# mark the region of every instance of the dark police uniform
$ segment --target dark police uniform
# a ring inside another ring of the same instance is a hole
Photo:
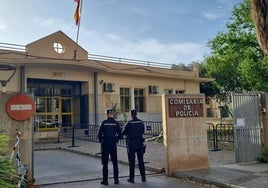
[[[145,150],[144,149],[144,140],[143,136],[145,129],[144,130],[144,125],[142,121],[136,117],[137,113],[137,111],[135,110],[131,110],[131,112],[132,120],[131,120],[127,122],[123,131],[123,135],[126,135],[127,137],[128,156],[129,162],[129,177],[128,181],[132,183],[134,183],[135,168],[135,155],[137,152],[137,156],[139,167],[140,172],[142,179],[143,183],[144,182],[146,181],[145,172],[144,162],[143,158]]]
[[[110,118],[107,114],[107,119],[103,121],[102,121],[98,134],[98,138],[101,143],[101,147],[102,151],[101,151],[103,170],[102,168],[103,174],[103,180],[101,183],[105,185],[108,185],[108,167],[109,155],[111,156],[111,160],[113,164],[114,183],[117,184],[119,183],[118,176],[119,171],[118,170],[117,148],[117,143],[120,138],[121,140],[121,129],[118,123],[112,116]],[[112,110],[107,108],[106,113],[108,114],[112,114]]]

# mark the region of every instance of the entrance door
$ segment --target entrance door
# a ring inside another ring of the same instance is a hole
[[[235,148],[236,162],[240,163],[245,162],[256,161],[256,158],[260,156],[262,152],[261,136],[260,132],[261,132],[260,122],[259,105],[259,94],[239,94],[237,93],[232,95],[233,112],[234,132],[235,144]]]
[[[54,138],[59,136],[59,131],[62,130],[65,132],[75,123],[79,124],[81,119],[80,120],[81,108],[80,110],[81,105],[80,101],[81,91],[81,82],[75,81],[51,80],[43,79],[27,78],[27,91],[34,94],[35,102],[36,106],[35,121],[35,131],[39,134],[35,134],[37,141],[39,137],[40,138],[47,138],[49,137]]]
[[[72,97],[67,97],[55,96],[51,97],[45,96],[36,96],[35,99],[36,110],[35,117],[35,127],[36,131],[56,131],[58,130],[58,126],[61,125],[64,127],[68,127],[72,125],[73,121],[73,112],[72,101]]]

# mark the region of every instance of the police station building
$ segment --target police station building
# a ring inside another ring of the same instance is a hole
[[[59,31],[33,42],[25,46],[16,45],[12,44],[0,43],[0,63],[11,64],[16,66],[16,73],[9,82],[6,88],[7,92],[16,92],[29,93],[33,94],[36,107],[34,121],[38,131],[47,132],[58,131],[55,122],[61,121],[63,127],[67,127],[73,124],[97,124],[105,118],[104,113],[105,109],[115,107],[126,113],[135,108],[138,112],[138,117],[146,121],[162,121],[162,109],[161,98],[163,94],[200,94],[199,86],[201,82],[209,82],[213,79],[203,78],[199,77],[199,70],[197,66],[191,71],[183,71],[171,69],[171,66],[164,65],[142,61],[120,58],[92,55],[76,43],[61,31]],[[117,120],[123,119],[122,113]],[[9,74],[5,71],[3,74]]]

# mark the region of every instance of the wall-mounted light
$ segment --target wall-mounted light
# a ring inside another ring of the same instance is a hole
[[[1,92],[6,93],[6,88],[7,84],[11,79],[14,75],[16,71],[16,67],[15,66],[10,64],[0,63],[0,71],[13,71],[13,72],[9,77],[9,78],[2,80],[0,80],[0,82],[3,88],[3,91]]]

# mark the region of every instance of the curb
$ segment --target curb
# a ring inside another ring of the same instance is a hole
[[[173,177],[174,177],[187,180],[197,182],[203,184],[215,185],[216,187],[225,188],[247,188],[245,187],[236,185],[223,182],[221,182],[209,179],[197,177],[184,175],[180,174],[176,174],[174,175],[173,173]]]

